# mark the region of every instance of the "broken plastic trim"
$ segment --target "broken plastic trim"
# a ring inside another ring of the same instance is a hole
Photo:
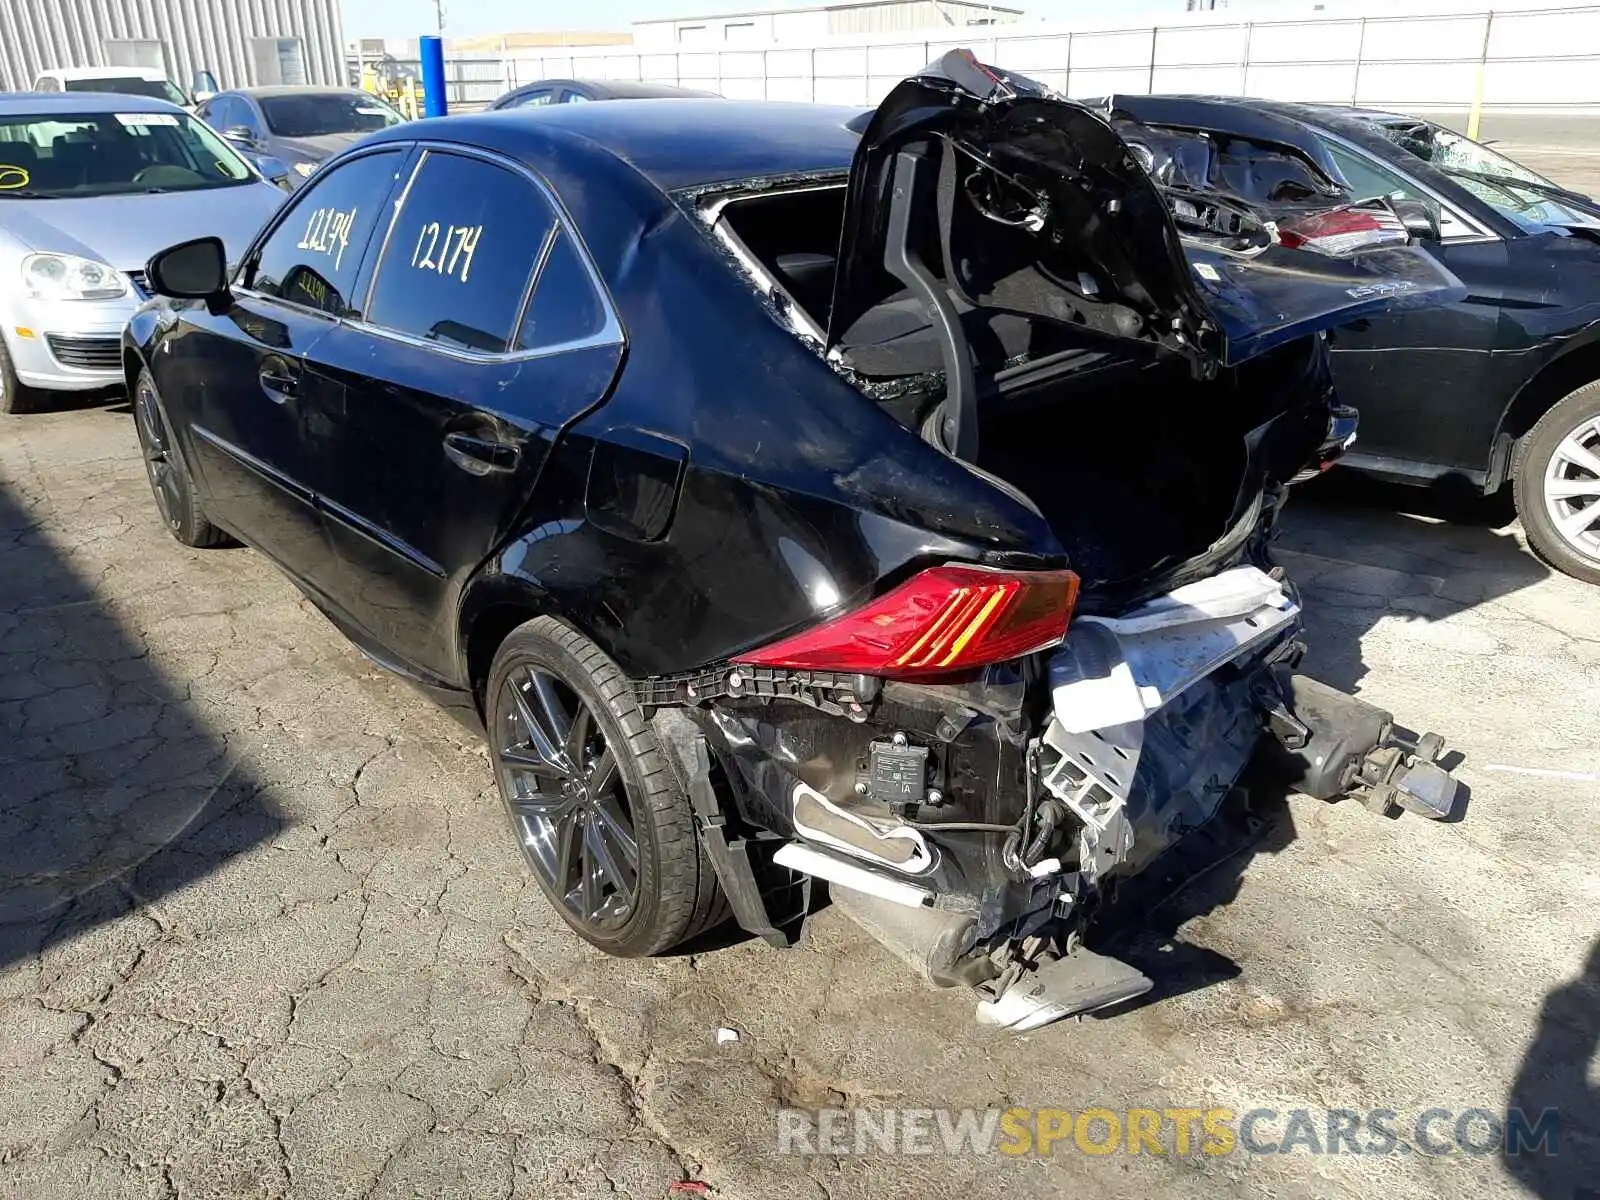
[[[934,904],[934,894],[925,888],[885,877],[869,870],[796,842],[789,842],[776,852],[773,862],[831,883],[912,908],[929,907]]]

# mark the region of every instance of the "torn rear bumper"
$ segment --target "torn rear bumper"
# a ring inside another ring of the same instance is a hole
[[[1059,649],[957,682],[910,684],[794,672],[697,682],[700,703],[679,709],[704,743],[741,846],[742,893],[767,895],[810,877],[831,881],[847,911],[933,983],[988,986],[992,1022],[1020,1028],[1080,1003],[1107,1003],[1139,993],[1150,981],[1079,952],[1080,940],[1117,879],[1140,872],[1180,837],[1212,818],[1265,738],[1302,788],[1325,798],[1354,792],[1379,812],[1398,805],[1435,817],[1454,805],[1455,781],[1437,766],[1438,738],[1404,740],[1386,713],[1292,673],[1303,651],[1299,605],[1282,579],[1242,566],[1177,590],[1116,617],[1081,616]],[[1006,991],[1047,977],[1056,981],[1025,1004]],[[755,923],[777,923],[769,908]]]

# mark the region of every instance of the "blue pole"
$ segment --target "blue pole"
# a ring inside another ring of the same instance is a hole
[[[424,93],[424,113],[428,118],[447,115],[447,103],[442,38],[429,35],[420,37],[420,50],[422,81]]]

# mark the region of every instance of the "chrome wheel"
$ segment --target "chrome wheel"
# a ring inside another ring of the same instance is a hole
[[[1573,550],[1589,559],[1600,560],[1600,417],[1590,417],[1563,438],[1552,455],[1545,472],[1542,490],[1545,509],[1557,533]]]
[[[180,527],[183,505],[176,465],[166,436],[164,423],[159,411],[154,388],[147,380],[142,380],[137,390],[135,409],[137,426],[148,478],[161,517],[174,531]]]
[[[535,668],[518,667],[507,674],[493,740],[503,797],[525,856],[573,921],[598,931],[614,930],[628,921],[639,899],[639,851],[631,807],[614,752],[593,713],[577,694],[553,675]]]

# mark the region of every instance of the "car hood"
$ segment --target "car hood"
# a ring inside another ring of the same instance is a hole
[[[210,235],[222,238],[231,261],[244,253],[251,239],[282,202],[285,193],[264,181],[232,187],[150,194],[0,201],[0,227],[35,251],[70,253],[98,259],[124,271],[140,271],[153,254],[179,242]]]
[[[937,286],[951,292],[955,308],[1012,313],[1081,330],[1092,338],[1137,342],[1193,359],[1201,371],[1242,361],[1295,337],[1403,305],[1432,305],[1464,294],[1458,281],[1422,251],[1391,243],[1375,254],[1317,252],[1280,241],[1275,228],[1242,197],[1236,205],[1257,240],[1242,254],[1223,239],[1184,236],[1172,216],[1181,194],[1158,186],[1104,112],[1061,98],[1039,83],[982,65],[967,51],[952,51],[894,89],[867,121],[852,163],[827,341],[836,348],[857,320],[901,291],[907,269],[893,264],[898,245],[914,249]],[[910,195],[895,226],[896,197]],[[1339,200],[1326,197],[1313,207],[1335,209]],[[921,156],[914,174],[905,160]]]
[[[320,162],[366,138],[369,133],[357,131],[296,138],[273,136],[269,143],[269,152],[279,157],[296,158],[306,161]]]

